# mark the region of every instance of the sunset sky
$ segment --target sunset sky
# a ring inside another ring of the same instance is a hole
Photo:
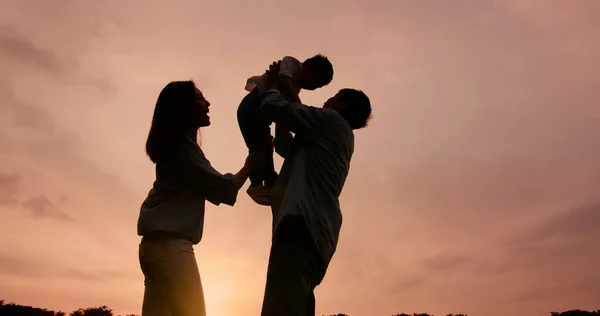
[[[337,251],[322,285],[317,288],[317,314],[347,313],[352,316],[384,316],[399,312],[464,313],[475,316],[536,316],[559,310],[600,308],[600,30],[600,0],[499,0],[379,1],[335,0],[269,1],[63,0],[0,0],[0,299],[65,311],[96,305],[107,305],[120,313],[140,313],[144,279],[138,265],[136,225],[139,208],[154,180],[154,169],[143,150],[157,94],[169,81],[193,79],[211,103],[212,126],[201,131],[203,149],[215,167],[222,172],[238,171],[247,153],[235,117],[247,77],[262,73],[270,62],[289,54],[303,60],[319,52],[329,56],[335,68],[334,82],[321,90],[301,92],[303,103],[319,106],[342,87],[362,89],[372,100],[374,118],[368,128],[356,132],[355,154],[341,200],[344,222]],[[195,248],[210,316],[260,315],[271,234],[271,209],[254,204],[242,189],[235,207],[208,205],[203,241]]]

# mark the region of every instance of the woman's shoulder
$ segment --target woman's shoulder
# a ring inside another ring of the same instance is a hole
[[[201,165],[211,165],[205,154],[198,144],[194,142],[191,142],[181,147],[175,154],[175,159],[173,162],[178,166]]]
[[[157,168],[165,168],[176,167],[182,164],[185,164],[192,161],[200,159],[206,159],[203,152],[197,144],[193,144],[190,142],[185,141],[173,146],[172,145],[169,155],[165,155],[164,158],[157,162]]]

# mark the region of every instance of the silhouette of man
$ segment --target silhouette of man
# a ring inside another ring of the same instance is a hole
[[[342,89],[320,108],[310,106],[286,100],[277,89],[277,81],[274,77],[260,106],[263,113],[278,125],[289,129],[294,135],[287,132],[275,144],[276,150],[285,160],[278,178],[271,192],[273,219],[273,235],[267,274],[266,286],[261,316],[300,316],[315,315],[315,303],[314,290],[321,282],[336,248],[342,221],[339,198],[347,176],[354,147],[353,130],[365,127],[371,115],[370,99],[361,91],[352,89]],[[272,63],[269,73],[277,73],[278,63]]]

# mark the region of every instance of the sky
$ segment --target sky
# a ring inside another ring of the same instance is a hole
[[[211,103],[211,126],[200,131],[202,146],[213,165],[222,172],[234,172],[242,166],[246,151],[235,117],[247,77],[262,73],[271,62],[289,54],[303,60],[320,52],[331,58],[335,71],[333,82],[320,90],[301,92],[303,103],[318,106],[343,87],[362,89],[371,99],[374,117],[367,129],[356,131],[355,151],[341,201],[344,220],[338,247],[322,285],[316,289],[317,314],[347,313],[352,316],[371,316],[405,312],[456,313],[490,316],[536,316],[566,309],[600,309],[600,224],[600,60],[600,2],[593,0],[557,1],[545,0],[361,1],[353,0],[257,1],[59,0],[54,1],[0,0],[0,299],[65,311],[106,304],[119,313],[140,313],[144,280],[138,264],[136,224],[139,208],[154,180],[154,169],[143,150],[157,96],[169,81],[193,79]],[[207,205],[203,240],[195,249],[210,315],[260,314],[271,235],[271,209],[254,204],[242,189],[235,207]]]

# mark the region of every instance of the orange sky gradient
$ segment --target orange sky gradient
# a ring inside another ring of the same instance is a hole
[[[370,96],[375,114],[370,127],[356,133],[355,155],[341,200],[344,219],[338,250],[322,285],[317,288],[317,314],[347,313],[352,316],[376,316],[402,312],[461,313],[477,316],[535,316],[572,308],[595,309],[600,308],[600,94],[600,1],[470,0],[440,1],[358,1],[354,0],[256,1],[60,0],[52,1],[0,0],[0,299],[67,311],[94,305],[107,305],[120,313],[140,313],[144,279],[138,266],[136,224],[139,208],[154,180],[153,166],[144,154],[144,145],[158,92],[171,80],[194,79],[211,104],[212,127],[202,130],[202,145],[212,164],[222,172],[236,171],[244,161],[246,151],[235,116],[247,77],[262,73],[269,63],[288,54],[303,59],[320,52],[330,57],[335,69],[334,81],[325,88],[299,95],[306,104],[320,105],[342,87],[362,89]],[[235,207],[208,205],[203,242],[195,248],[210,315],[259,315],[262,300],[271,232],[270,209],[255,205],[242,190]]]

